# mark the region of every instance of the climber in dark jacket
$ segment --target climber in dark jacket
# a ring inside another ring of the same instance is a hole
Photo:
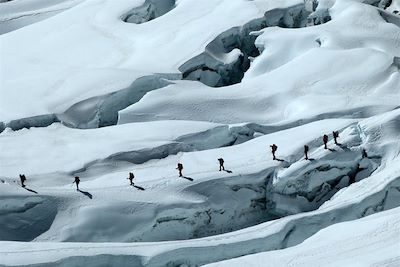
[[[134,175],[132,172],[129,172],[129,178],[126,179],[130,180],[130,185],[133,186],[134,185],[133,180],[135,176]]]
[[[270,145],[273,157],[273,160],[276,160],[276,158],[275,154],[277,150],[278,146],[277,148],[277,145],[273,144],[274,145]]]
[[[20,176],[21,185],[22,187],[26,187],[25,186],[24,182],[26,181],[26,177],[23,173],[22,176],[20,173],[19,178]]]
[[[324,149],[328,149],[327,144],[328,140],[328,137],[325,133],[323,137]]]
[[[362,158],[368,158],[368,155],[365,149],[362,149]]]
[[[75,179],[73,183],[77,184],[76,185],[78,191],[79,190],[79,186],[80,180],[78,176],[75,176]]]
[[[309,146],[308,145],[304,145],[304,149],[305,159],[308,160],[309,159],[308,156]]]
[[[218,159],[220,167],[219,165],[219,171],[224,170],[225,170],[224,166],[224,162],[223,158],[220,158]]]
[[[179,163],[177,164],[177,168],[176,168],[179,172],[179,177],[182,177],[183,176],[182,173],[183,168],[183,164]]]
[[[333,134],[334,142],[337,146],[338,144],[337,139],[339,136],[339,132],[337,131],[333,131],[332,134]]]

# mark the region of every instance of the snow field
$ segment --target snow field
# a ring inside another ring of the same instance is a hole
[[[50,11],[59,5],[69,8],[54,16],[0,36],[0,259],[0,266],[195,266],[212,263],[218,266],[295,266],[326,265],[395,266],[398,262],[400,164],[400,78],[399,74],[400,38],[397,15],[387,14],[400,5],[394,0],[386,11],[354,0],[320,0],[315,13],[301,1],[184,0],[163,2],[157,0],[137,1],[113,0],[59,1],[53,2],[33,0],[27,10]],[[10,16],[21,11],[19,0],[0,4],[11,7]],[[269,145],[278,144],[277,161],[272,160]],[[26,188],[19,187],[19,173],[27,174]],[[219,172],[217,160],[224,157],[227,172]],[[340,131],[339,145],[333,144],[331,132]],[[322,134],[329,134],[328,150],[323,149]],[[178,178],[177,162],[184,163],[183,178]],[[75,174],[81,178],[79,192],[72,183]],[[310,145],[309,161],[304,160],[303,147]],[[134,186],[129,186],[128,172],[135,173]],[[248,38],[248,29],[257,29]],[[221,78],[228,84],[217,84]],[[361,156],[364,148],[368,157]]]

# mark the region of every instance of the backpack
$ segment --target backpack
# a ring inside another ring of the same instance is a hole
[[[333,134],[335,138],[339,137],[339,132],[338,131],[334,131]]]

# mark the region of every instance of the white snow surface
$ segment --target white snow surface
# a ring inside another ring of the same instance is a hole
[[[55,15],[61,12],[82,2],[82,0],[20,0],[6,1],[2,0],[4,1],[0,1],[1,6],[0,13],[0,34],[6,33],[45,19]]]
[[[131,151],[138,151],[155,148],[172,142],[180,138],[214,129],[215,139],[215,144],[210,143],[211,146],[223,145],[230,138],[228,127],[206,122],[177,121],[173,123],[169,121],[120,125],[98,129],[81,130],[68,128],[57,123],[45,128],[38,128],[24,129],[16,132],[7,130],[0,134],[0,140],[4,153],[0,156],[2,163],[2,176],[15,176],[19,174],[14,167],[19,164],[23,165],[25,171],[31,174],[39,174],[51,172],[66,172],[83,168],[86,163],[105,158],[118,152]],[[21,151],[14,154],[14,158],[10,157],[9,151]],[[223,135],[224,139],[219,138],[218,134]],[[78,162],[75,157],[81,158]]]
[[[240,83],[214,88],[197,81],[180,80],[179,66],[204,52],[209,43],[228,30],[262,17],[264,12],[304,5],[302,0],[206,0],[177,0],[171,11],[140,24],[123,22],[123,17],[134,8],[148,4],[156,8],[161,0],[29,0],[14,0],[0,4],[0,83],[0,266],[201,266],[400,266],[400,27],[387,21],[375,6],[354,0],[319,0],[317,12],[328,10],[331,20],[323,24],[297,28],[267,27],[253,33],[260,55],[255,57]],[[92,122],[111,115],[113,111],[119,122],[101,128],[77,129],[62,118],[91,118]],[[231,65],[245,55],[239,46],[219,52],[213,55],[224,66]],[[153,88],[152,77],[169,82],[160,88]],[[278,145],[277,160],[272,160],[270,144]],[[400,6],[399,0],[393,0],[386,12],[392,12]],[[229,35],[221,41],[225,46],[240,37]],[[227,171],[218,171],[218,159],[223,157]],[[26,188],[20,187],[19,174],[27,175]],[[322,134],[329,134],[328,150],[323,148]],[[339,145],[332,141],[332,131],[339,131]],[[303,145],[309,145],[309,160],[304,160]],[[135,173],[134,187],[127,180],[129,171]],[[41,126],[12,130],[12,125],[26,125]],[[177,162],[184,165],[182,178],[178,177]],[[130,85],[145,75],[149,79],[136,86]],[[74,176],[80,176],[79,192],[75,189]],[[296,20],[290,11],[283,20]],[[400,21],[400,15],[393,15],[390,21]],[[52,119],[58,118],[47,126],[45,122]]]
[[[272,124],[277,123],[286,123],[317,116],[335,116],[336,113],[343,112],[351,116],[364,109],[367,113],[374,114],[375,110],[390,109],[399,105],[400,78],[398,65],[393,64],[394,58],[400,56],[400,28],[383,20],[375,8],[352,1],[338,1],[331,9],[333,20],[323,25],[298,29],[267,28],[256,40],[256,44],[263,52],[252,64],[241,83],[216,90],[201,84],[178,83],[147,94],[142,100],[120,112],[120,124],[143,119],[193,119],[227,123],[235,123],[249,121]],[[179,94],[179,98],[174,96]]]
[[[394,209],[353,221],[336,224],[322,230],[297,246],[283,250],[278,250],[256,254],[239,258],[211,264],[205,266],[213,267],[222,266],[332,266],[395,266],[400,265],[400,259],[398,251],[400,247],[399,241],[400,237],[400,208]]]
[[[104,1],[100,0],[90,0],[39,23],[28,26],[1,36],[0,41],[2,62],[0,71],[1,79],[0,94],[8,96],[0,99],[0,119],[5,122],[15,119],[45,114],[62,112],[75,103],[94,96],[119,90],[127,86],[137,78],[154,73],[177,73],[180,65],[203,50],[206,45],[221,32],[235,26],[241,25],[254,18],[261,17],[266,10],[278,7],[283,7],[301,2],[300,0],[285,0],[278,3],[261,1],[223,0],[198,1],[194,0],[179,1],[174,9],[158,19],[139,25],[124,23],[120,17],[131,8],[141,4],[140,0],[129,1],[123,0]],[[21,66],[23,66],[23,75],[21,75]],[[231,19],[221,19],[227,16]]]

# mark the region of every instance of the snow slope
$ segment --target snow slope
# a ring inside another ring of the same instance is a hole
[[[185,149],[183,145],[197,149],[205,147],[218,147],[233,141],[234,137],[226,126],[202,122],[188,122],[182,121],[173,123],[166,121],[158,122],[131,124],[109,127],[102,129],[80,130],[68,128],[57,123],[45,128],[34,128],[21,130],[17,132],[11,131],[3,131],[0,141],[3,153],[0,157],[2,164],[2,176],[16,176],[19,170],[15,170],[15,166],[22,165],[24,171],[34,175],[50,172],[69,172],[80,169],[94,161],[112,156],[118,157],[117,153],[126,153],[137,151],[138,156],[132,156],[131,160],[139,162],[146,161],[146,157],[151,157],[151,151],[146,155],[146,150],[155,150],[164,146],[171,145],[175,142],[177,146],[181,145],[180,151]],[[199,142],[195,140],[190,140],[192,135],[198,135]],[[10,157],[9,151],[14,151],[15,158]],[[164,153],[170,154],[175,148],[171,148]],[[201,143],[202,134],[204,138],[204,144]],[[213,135],[211,140],[206,135]],[[79,161],[75,160],[79,156]]]
[[[378,215],[373,215],[354,221],[336,224],[322,230],[299,245],[285,250],[279,250],[257,254],[213,264],[205,266],[296,266],[370,266],[396,266],[400,264],[400,260],[398,252],[400,246],[399,242],[400,234],[400,211],[398,207],[389,211],[382,212]]]
[[[179,66],[202,50],[217,34],[234,26],[241,25],[253,18],[261,16],[266,10],[276,7],[281,7],[300,2],[299,0],[289,0],[278,3],[270,3],[262,1],[251,1],[232,0],[219,1],[213,0],[200,3],[194,0],[179,2],[173,10],[158,19],[139,25],[122,22],[121,17],[126,11],[142,2],[138,0],[133,1],[119,0],[111,1],[92,0],[84,2],[41,23],[33,24],[0,37],[2,63],[0,67],[2,80],[0,95],[7,95],[7,99],[2,98],[0,104],[0,117],[3,122],[38,115],[62,112],[74,104],[85,99],[125,88],[137,78],[154,73],[177,73]],[[220,19],[231,14],[237,14],[229,19]],[[20,66],[24,66],[22,76]],[[28,46],[27,43],[36,43]],[[64,49],[67,43],[69,48]]]
[[[321,0],[314,3],[297,0],[274,1],[214,0],[200,1],[126,0],[38,1],[26,2],[15,0],[1,5],[8,7],[7,14],[20,14],[34,10],[51,10],[60,5],[69,8],[43,20],[0,35],[0,266],[199,266],[205,264],[220,266],[339,266],[395,266],[399,264],[400,142],[400,39],[399,16],[391,13],[400,4],[394,0],[386,11],[378,8],[384,1]],[[18,176],[21,172],[27,175],[26,188],[21,188]],[[270,144],[278,145],[277,160],[272,160]],[[328,150],[323,148],[322,134],[329,134]],[[219,157],[224,158],[226,171],[218,171]],[[303,145],[310,146],[309,160],[304,160]],[[339,131],[339,145],[332,141],[332,131]],[[183,177],[178,177],[176,163],[183,163]],[[81,177],[80,190],[75,189],[73,176]],[[128,172],[135,173],[134,186],[129,186]]]
[[[28,0],[30,1],[18,0],[6,1],[2,0],[4,1],[0,1],[1,5],[0,14],[0,34],[6,33],[48,18],[57,14],[82,2],[82,0]]]
[[[164,119],[191,119],[211,121],[222,123],[234,123],[252,121],[265,124],[288,123],[295,121],[320,117],[353,116],[367,116],[397,107],[399,103],[400,76],[398,63],[393,62],[400,56],[400,28],[383,20],[375,8],[366,5],[361,6],[353,1],[338,1],[330,10],[333,20],[323,25],[298,29],[266,28],[256,40],[256,45],[264,52],[252,62],[252,64],[241,83],[216,90],[201,84],[179,83],[150,93],[137,103],[120,112],[120,123],[145,120]],[[337,31],[346,27],[346,31]],[[179,98],[174,96],[179,94]]]
[[[106,239],[118,238],[117,232],[125,238],[131,234],[142,235],[145,226],[165,222],[168,231],[158,225],[141,238],[157,238],[166,239],[165,234],[174,233],[174,229],[180,230],[174,236],[182,235],[182,230],[187,227],[193,231],[190,215],[194,216],[193,221],[200,225],[204,223],[200,210],[205,209],[219,227],[223,222],[232,227],[232,219],[229,209],[244,212],[245,199],[254,197],[248,184],[256,184],[265,177],[257,170],[279,166],[264,154],[260,154],[262,162],[246,156],[246,150],[254,156],[253,149],[240,149],[243,153],[237,154],[243,167],[227,156],[227,165],[235,171],[231,174],[218,173],[212,157],[204,162],[203,157],[184,153],[179,159],[189,171],[184,174],[194,178],[193,182],[177,179],[172,168],[165,173],[165,166],[172,166],[178,159],[171,157],[143,165],[144,169],[137,170],[138,184],[146,189],[145,194],[132,193],[132,189],[123,182],[124,176],[133,166],[120,166],[118,170],[99,178],[99,169],[88,172],[81,187],[89,193],[93,195],[93,200],[72,191],[65,181],[65,186],[51,187],[49,182],[55,184],[57,180],[34,177],[28,187],[40,191],[40,196],[58,199],[58,213],[50,229],[36,238],[37,241],[54,240],[84,241],[90,239],[103,240],[105,235],[113,231]],[[84,261],[95,265],[101,262],[118,265],[120,261],[137,261],[138,265],[163,266],[168,262],[176,264],[180,262],[204,263],[246,253],[261,251],[270,248],[279,248],[298,243],[313,233],[332,223],[362,217],[380,210],[395,207],[398,202],[398,191],[400,175],[397,152],[399,148],[398,136],[400,113],[398,111],[360,122],[355,129],[362,129],[363,146],[369,147],[370,158],[376,153],[385,152],[386,156],[383,161],[386,168],[381,168],[371,176],[341,191],[332,199],[315,212],[298,214],[244,229],[239,231],[216,236],[177,242],[118,244],[52,243],[58,249],[54,251],[47,251],[48,243],[35,243],[34,247],[26,251],[22,248],[15,247],[16,243],[3,242],[2,258],[7,265],[22,265],[27,263],[25,258],[19,257],[19,253],[29,254],[29,263],[76,264],[73,257],[78,256],[85,257]],[[309,138],[316,138],[320,128],[333,126],[342,127],[330,121],[314,123],[263,137],[239,145],[250,146],[252,142],[257,147],[280,136],[283,140],[294,134],[303,134]],[[6,180],[1,194],[13,198],[17,195],[27,195],[23,191]],[[351,130],[349,134],[343,134],[343,145],[360,150]],[[320,148],[311,154],[317,161],[327,153],[334,153]],[[287,160],[288,156],[296,155],[293,150],[284,151],[279,155]],[[229,202],[219,201],[222,194],[233,199]],[[249,169],[249,163],[243,162],[243,155],[255,167]],[[218,212],[222,210],[228,214],[218,218]],[[292,149],[298,150],[301,142],[292,145]],[[232,189],[224,194],[225,185],[230,185]],[[119,251],[116,261],[112,251]],[[128,202],[131,212],[124,211]],[[236,151],[236,146],[223,149]],[[209,154],[208,150],[194,153]],[[383,148],[374,146],[384,142]],[[217,181],[226,176],[222,184]],[[140,224],[147,220],[151,220],[149,224]],[[214,224],[206,223],[208,229]],[[28,243],[19,243],[26,248]],[[218,244],[225,244],[217,250]],[[196,167],[204,166],[197,172]],[[239,195],[228,193],[232,190]],[[163,173],[165,177],[159,177],[159,173]],[[246,175],[249,171],[255,175]],[[110,256],[98,256],[103,253]],[[3,222],[7,215],[2,215]],[[99,217],[103,221],[99,225]],[[41,186],[42,182],[49,185]],[[126,202],[127,197],[132,201]],[[125,259],[122,255],[129,255]],[[92,200],[97,202],[91,205]],[[221,155],[222,151],[216,152]]]

